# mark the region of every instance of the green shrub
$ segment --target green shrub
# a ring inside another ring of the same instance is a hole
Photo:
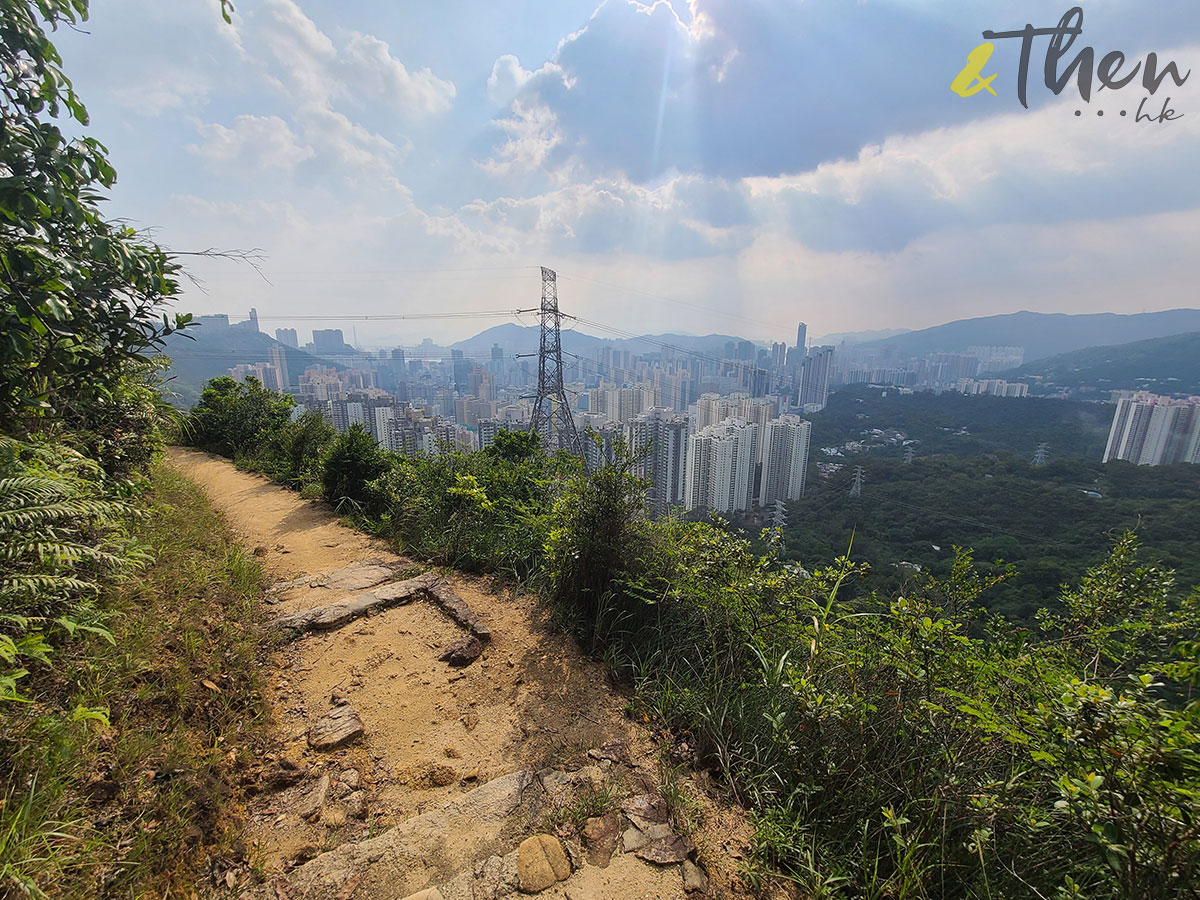
[[[378,478],[387,470],[389,463],[386,453],[380,449],[369,433],[361,425],[354,425],[346,432],[336,437],[323,463],[322,481],[325,499],[339,509],[352,513],[367,513],[368,483]]]

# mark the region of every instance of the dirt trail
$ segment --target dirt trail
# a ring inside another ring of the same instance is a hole
[[[543,609],[529,596],[495,592],[486,580],[454,575],[444,581],[492,634],[480,657],[461,668],[438,659],[468,633],[434,602],[405,602],[329,631],[315,631],[283,644],[270,660],[269,697],[276,750],[256,763],[260,790],[245,813],[259,868],[259,886],[243,883],[248,896],[396,900],[437,886],[445,900],[492,900],[515,890],[519,843],[538,832],[557,832],[572,860],[572,875],[544,891],[548,898],[683,898],[685,868],[644,862],[627,849],[644,838],[634,824],[657,836],[669,826],[620,815],[620,804],[638,796],[657,796],[660,750],[625,713],[627,697],[610,683],[602,666],[580,654],[570,640],[550,628]],[[169,461],[200,484],[278,584],[268,599],[276,616],[346,601],[425,571],[379,542],[339,524],[327,508],[206,454],[172,448]],[[709,884],[685,896],[727,896],[741,890],[735,862],[746,853],[747,826],[739,813],[699,796],[707,824],[693,835]],[[309,728],[339,705],[356,710],[366,733],[331,752],[309,747]],[[601,849],[613,836],[584,840],[556,809],[594,816],[588,828],[617,834],[611,863]]]

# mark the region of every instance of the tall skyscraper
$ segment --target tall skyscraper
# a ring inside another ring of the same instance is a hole
[[[801,375],[798,401],[798,405],[806,411],[818,411],[826,405],[828,398],[828,387],[832,366],[834,349],[831,345],[812,349],[804,359],[801,368]]]
[[[806,348],[807,328],[806,323],[800,322],[798,326],[796,347],[803,353]]]
[[[758,434],[758,427],[738,419],[732,419],[710,426],[688,438],[686,466],[685,504],[687,510],[706,509],[721,512],[732,512],[750,509],[752,502]]]
[[[281,346],[272,346],[270,349],[270,358],[272,365],[276,368],[280,385],[279,390],[286,391],[291,383],[287,362],[286,349]]]
[[[736,401],[731,414],[751,424],[757,425],[759,438],[757,449],[756,463],[761,463],[763,459],[764,440],[768,423],[778,417],[780,411],[777,401],[761,397],[742,397]]]
[[[1117,458],[1141,465],[1155,466],[1177,463],[1200,463],[1200,397],[1177,400],[1143,391],[1119,397],[1103,459],[1104,463]]]
[[[673,508],[683,505],[686,482],[685,463],[688,445],[688,418],[657,406],[635,417],[629,426],[629,445],[635,452],[649,446],[649,453],[639,459],[634,472],[639,476],[651,480],[652,484],[647,493],[647,507],[651,516],[657,518],[665,515]]]
[[[763,471],[760,494],[760,505],[765,506],[776,501],[796,500],[803,496],[810,448],[811,423],[796,416],[785,415],[769,423],[766,428],[763,456]]]
[[[467,393],[469,384],[469,374],[472,367],[470,361],[466,359],[462,350],[451,349],[451,355],[454,389],[461,394]]]
[[[252,307],[249,312],[249,320],[251,329],[256,333],[260,332],[258,316],[256,309]]]
[[[280,328],[275,330],[275,339],[279,342],[294,349],[299,349],[297,330],[293,328]]]

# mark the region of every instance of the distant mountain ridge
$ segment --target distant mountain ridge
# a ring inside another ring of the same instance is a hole
[[[743,341],[740,337],[722,334],[699,336],[671,333],[639,336],[634,338],[600,337],[564,327],[560,333],[564,351],[588,355],[596,347],[606,345],[636,353],[652,353],[660,349],[658,344],[667,344],[686,351],[706,353],[723,351],[725,343]],[[516,353],[537,353],[539,346],[539,327],[507,323],[489,328],[471,337],[450,345],[452,349],[478,354],[489,351],[494,344],[499,344],[507,356]]]
[[[1200,395],[1200,332],[1188,333],[1103,347],[1092,347],[1035,361],[1005,373],[1005,378],[1038,379],[1044,388],[1064,388],[1079,392],[1106,392],[1110,390],[1147,390],[1161,394]]]
[[[1082,349],[1106,346],[1200,331],[1200,309],[1176,309],[1161,312],[1132,314],[1097,313],[1080,315],[1023,311],[1018,313],[959,320],[933,327],[859,345],[859,349],[895,350],[910,356],[922,356],[926,353],[964,351],[971,345],[1024,347],[1026,363]]]

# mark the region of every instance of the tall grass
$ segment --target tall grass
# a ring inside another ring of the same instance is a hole
[[[8,774],[0,814],[0,892],[6,896],[117,897],[163,896],[196,886],[210,860],[237,861],[243,854],[228,800],[236,794],[232,760],[250,757],[265,713],[260,686],[262,573],[254,557],[243,550],[198,487],[172,469],[156,466],[130,535],[153,561],[116,583],[105,585],[96,601],[112,641],[86,634],[60,647],[49,666],[35,667],[23,684],[31,702],[0,707],[0,768]]]

